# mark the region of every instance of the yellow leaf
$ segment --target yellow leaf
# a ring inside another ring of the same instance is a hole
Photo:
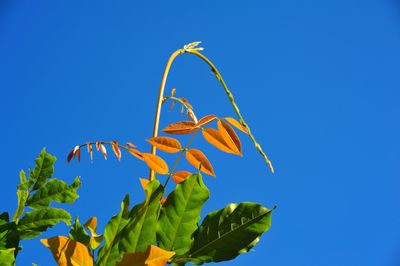
[[[187,134],[191,133],[196,129],[195,125],[197,125],[192,121],[181,121],[183,122],[179,122],[173,123],[164,128],[162,131],[167,133],[170,134]]]
[[[241,144],[239,137],[237,135],[231,126],[226,122],[222,120],[218,120],[218,129],[226,143],[234,153],[238,155],[242,155]]]
[[[150,180],[148,179],[143,178],[139,178],[141,185],[144,191],[146,187],[150,182]]]
[[[101,234],[97,234],[96,229],[97,231],[97,217],[91,217],[84,225],[90,232],[91,233],[90,242],[89,241],[90,248],[94,250],[98,248],[100,245],[103,239],[103,235]]]
[[[168,260],[174,256],[175,252],[171,251],[167,251],[151,244],[145,252],[137,253],[128,253],[124,254],[123,260],[116,265],[119,266],[163,266],[167,264]]]
[[[231,117],[225,117],[224,119],[231,124],[231,125],[245,133],[248,134],[248,129],[243,125],[235,119]]]
[[[57,236],[47,239],[42,239],[40,240],[44,245],[50,249],[57,264],[61,266],[93,266],[93,259],[87,247],[81,243],[68,238],[63,236]]]
[[[142,153],[143,158],[148,167],[157,173],[162,174],[167,174],[169,171],[168,165],[166,163],[162,158],[156,155],[149,153]]]
[[[217,119],[217,117],[215,115],[211,114],[212,115],[208,115],[202,118],[197,122],[196,127],[201,127]]]
[[[84,225],[92,234],[96,234],[97,236],[96,232],[97,226],[97,217],[91,217]]]
[[[183,170],[179,171],[178,171],[172,175],[172,178],[174,182],[178,184],[179,183],[183,182],[190,174],[191,176],[191,173],[187,171]]]
[[[202,131],[203,136],[205,139],[207,141],[214,146],[223,151],[228,153],[235,154],[236,152],[231,149],[222,136],[222,134],[217,130],[213,128],[207,128]]]
[[[112,148],[114,153],[118,159],[119,161],[121,158],[122,154],[118,146],[118,142],[116,141],[112,141]]]
[[[107,152],[105,146],[102,144],[100,144],[100,148],[103,155],[106,160],[107,160]]]
[[[154,137],[146,140],[153,145],[155,147],[163,151],[170,153],[176,153],[180,151],[181,149],[181,145],[180,143],[177,139],[169,137]]]
[[[139,150],[131,148],[130,147],[128,151],[135,157],[141,160],[143,160],[143,158],[142,154]]]
[[[200,171],[215,177],[215,174],[211,164],[207,158],[200,150],[196,149],[188,149],[186,152],[186,158],[188,162],[198,169],[200,168]]]

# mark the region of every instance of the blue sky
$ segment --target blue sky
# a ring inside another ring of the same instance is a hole
[[[33,166],[33,160],[43,147],[58,157],[55,175],[69,182],[77,175],[82,176],[83,186],[80,190],[80,199],[67,209],[82,220],[97,215],[102,229],[108,219],[119,210],[120,202],[127,191],[137,203],[144,198],[137,178],[147,176],[147,170],[143,164],[124,154],[121,163],[113,158],[105,161],[97,155],[93,164],[85,154],[81,163],[67,164],[65,157],[74,145],[91,140],[107,140],[132,141],[144,150],[151,148],[143,140],[151,136],[155,104],[162,71],[170,53],[189,42],[203,40],[204,52],[219,67],[256,137],[270,156],[277,173],[270,174],[251,142],[242,135],[244,158],[224,155],[210,146],[206,153],[214,165],[218,178],[204,177],[212,193],[203,213],[223,207],[230,202],[249,201],[259,202],[269,207],[279,206],[273,216],[273,225],[253,251],[223,265],[326,266],[349,265],[394,266],[400,264],[400,169],[400,104],[400,2],[395,0],[277,1],[202,1],[198,2],[154,1],[139,4],[134,1],[4,1],[0,5],[0,97],[2,192],[0,196],[0,210],[13,212],[16,206],[16,188],[19,170]],[[233,111],[219,84],[200,60],[190,55],[182,55],[174,64],[166,89],[177,87],[178,95],[188,98],[200,116],[212,113],[222,116],[234,116]],[[36,240],[21,243],[24,247],[18,258],[18,265],[28,265],[32,262],[50,266],[51,253]],[[68,228],[62,225],[46,232],[45,237],[67,234]],[[163,112],[162,126],[181,118],[175,113]],[[198,147],[206,147],[200,139],[194,143]]]

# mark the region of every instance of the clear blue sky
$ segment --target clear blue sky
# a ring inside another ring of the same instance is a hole
[[[210,147],[207,155],[215,166],[218,178],[204,177],[212,194],[204,213],[237,201],[256,201],[270,207],[279,206],[273,216],[273,226],[253,251],[221,265],[319,266],[358,265],[396,266],[400,264],[400,74],[400,2],[395,0],[277,1],[149,1],[140,4],[134,1],[10,1],[4,0],[0,2],[0,99],[2,192],[0,196],[0,210],[15,211],[18,171],[33,166],[33,161],[43,146],[57,156],[56,175],[70,182],[77,175],[82,176],[81,196],[74,206],[66,206],[73,216],[79,215],[83,221],[94,215],[99,217],[101,229],[112,214],[117,212],[124,194],[130,192],[133,199],[139,202],[144,197],[137,179],[147,175],[147,168],[124,153],[121,163],[113,158],[105,161],[98,155],[92,165],[85,154],[81,163],[66,164],[66,155],[75,144],[93,140],[131,140],[144,150],[151,148],[143,140],[151,135],[152,122],[160,78],[166,61],[171,52],[189,42],[202,40],[206,55],[217,64],[233,92],[254,133],[275,164],[276,174],[270,174],[249,140],[243,136],[244,157],[240,158],[223,154]],[[184,55],[175,62],[167,88],[177,87],[178,95],[188,97],[200,116],[212,113],[222,116],[234,114],[221,88],[206,66],[194,56]],[[51,253],[36,240],[21,243],[25,247],[18,259],[18,265],[28,265],[32,262],[50,266]],[[66,235],[68,228],[62,225],[48,231],[45,236]],[[162,126],[180,117],[164,112]]]

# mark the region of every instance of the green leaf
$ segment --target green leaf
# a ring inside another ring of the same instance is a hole
[[[40,209],[44,208],[49,207],[51,202],[54,201],[61,203],[72,203],[79,197],[76,191],[81,185],[79,177],[76,177],[74,181],[71,185],[68,185],[63,181],[56,179],[52,179],[38,189],[35,194],[30,196],[26,202],[26,205],[33,209]]]
[[[157,236],[160,247],[166,250],[174,250],[177,256],[182,255],[189,250],[192,242],[192,234],[198,227],[198,223],[200,219],[200,213],[203,205],[209,197],[209,191],[204,184],[200,173],[190,175],[185,181],[178,184],[173,192],[167,197],[167,201],[161,209],[158,225],[158,232]]]
[[[39,210],[25,213],[24,217],[19,221],[18,225],[18,229],[21,239],[29,239],[39,235],[50,227],[54,226],[61,221],[65,222],[68,226],[70,223],[71,217],[69,213],[62,209],[54,208],[47,208]]]
[[[129,195],[127,194],[121,204],[121,211],[117,215],[113,216],[107,224],[105,228],[104,235],[105,243],[103,247],[99,250],[98,254],[98,258],[95,265],[115,265],[116,262],[120,260],[121,256],[119,252],[118,247],[116,240],[117,235],[128,222],[129,220]]]
[[[13,221],[15,221],[17,222],[19,218],[23,213],[25,208],[25,205],[29,195],[29,190],[28,192],[29,187],[28,183],[26,179],[25,173],[22,169],[20,172],[20,184],[17,189],[17,193],[18,205],[16,210],[13,216]]]
[[[143,203],[134,207],[130,214],[130,219],[126,226],[122,229],[118,235],[118,245],[120,252],[124,253],[127,252],[144,252],[148,247],[150,245],[156,242],[156,231],[158,216],[160,208],[160,201],[164,190],[157,179],[153,179],[145,188],[146,198]]]
[[[38,158],[35,159],[36,166],[30,174],[29,181],[33,180],[34,184],[32,190],[33,191],[38,189],[45,183],[47,179],[51,178],[52,175],[54,171],[54,164],[57,158],[47,153],[45,149],[43,149],[40,154]]]
[[[175,263],[189,261],[196,264],[201,264],[207,262],[216,262],[225,261],[233,259],[239,255],[248,251],[258,242],[261,235],[271,227],[271,213],[272,211],[258,204],[249,202],[237,204],[229,204],[223,209],[208,214],[197,231],[195,232],[193,245],[185,258],[180,258],[176,259]]]
[[[19,237],[17,229],[17,226],[15,222],[8,222],[9,218],[8,217],[8,213],[2,213],[0,216],[0,248],[18,248],[19,242]]]
[[[4,249],[0,248],[0,266],[8,266],[15,265],[15,259],[14,255],[15,251],[15,248]]]
[[[80,223],[78,217],[76,217],[75,220],[74,224],[72,225],[70,230],[69,233],[69,238],[73,240],[81,243],[88,247],[89,247],[90,237],[89,235],[84,228]]]

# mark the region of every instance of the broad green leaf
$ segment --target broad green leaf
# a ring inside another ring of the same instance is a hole
[[[81,185],[79,177],[76,177],[74,181],[71,185],[68,185],[63,181],[56,179],[52,179],[38,189],[35,194],[31,195],[26,202],[26,205],[33,209],[40,209],[44,208],[49,207],[51,202],[54,201],[61,203],[72,203],[79,197],[76,191]]]
[[[209,197],[209,192],[207,188],[204,184],[200,173],[191,175],[183,182],[178,184],[173,192],[167,197],[167,201],[161,209],[158,225],[158,233],[157,233],[159,245],[162,248],[166,250],[174,250],[178,256],[187,252],[190,248],[192,241],[192,234],[197,229],[197,225],[200,219],[200,213],[203,205]]]
[[[19,242],[19,238],[17,228],[17,226],[15,222],[8,222],[8,213],[4,213],[0,215],[0,249],[11,248],[18,248]]]
[[[187,261],[197,264],[209,262],[216,262],[225,261],[233,259],[239,255],[248,251],[258,242],[261,235],[271,227],[271,210],[268,209],[258,204],[249,202],[235,204],[229,204],[223,209],[208,214],[197,231],[195,232],[193,245],[185,258],[178,258],[173,262],[180,263]]]
[[[21,239],[29,239],[39,235],[50,227],[54,226],[61,221],[65,222],[68,226],[70,223],[71,217],[69,213],[62,209],[54,208],[47,208],[31,212],[27,212],[19,222],[18,225],[18,229]]]
[[[156,242],[156,232],[157,222],[160,206],[160,202],[163,192],[163,188],[157,179],[153,179],[145,188],[146,198],[142,204],[136,206],[131,210],[130,219],[126,226],[122,229],[118,235],[118,245],[119,249],[122,253],[133,252],[142,252],[146,250],[148,246]]]
[[[51,178],[52,175],[54,170],[54,164],[57,158],[47,153],[45,149],[43,149],[40,154],[38,158],[35,159],[36,166],[30,174],[30,180],[34,180],[34,183],[32,191],[39,189],[46,181],[47,179]]]
[[[114,265],[122,257],[119,253],[117,242],[116,243],[118,233],[121,231],[124,226],[128,223],[129,219],[129,195],[127,194],[121,204],[121,211],[117,215],[113,216],[106,226],[105,228],[104,235],[105,243],[103,247],[99,250],[98,254],[98,258],[95,265]]]
[[[13,221],[18,221],[19,217],[23,214],[25,207],[26,202],[29,195],[29,191],[28,190],[30,185],[29,184],[26,179],[25,173],[22,169],[20,172],[20,184],[17,189],[17,193],[18,205],[16,210],[13,216]]]
[[[78,217],[76,217],[75,220],[74,224],[72,225],[70,230],[69,233],[69,238],[73,240],[81,243],[88,247],[89,245],[90,238],[89,234],[85,231],[84,227],[80,224]]]
[[[15,265],[15,259],[14,255],[15,251],[15,248],[11,248],[7,249],[0,248],[0,266],[10,266]]]

